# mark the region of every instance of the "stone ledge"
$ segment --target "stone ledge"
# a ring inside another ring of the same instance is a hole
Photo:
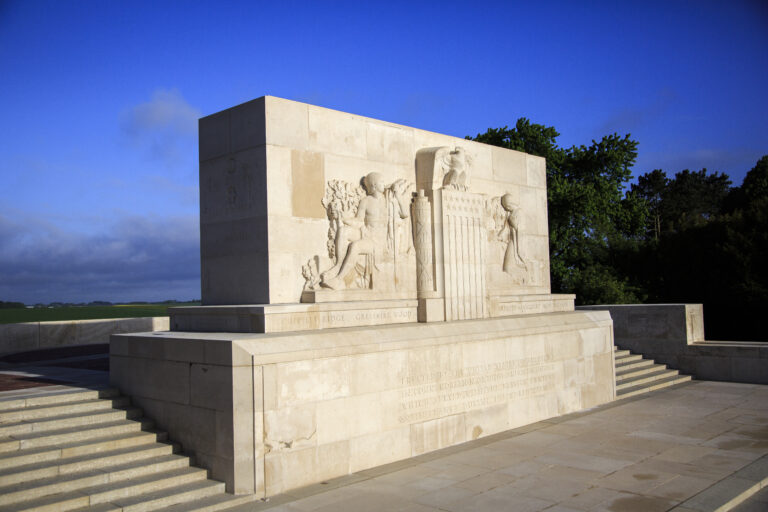
[[[271,495],[433,451],[563,414],[610,402],[615,396],[611,320],[607,312],[564,312],[466,321],[402,324],[276,333],[206,333],[172,332],[113,336],[111,346],[111,382],[147,410],[170,435],[198,457],[216,479],[226,481],[229,492]]]
[[[169,308],[171,331],[202,332],[270,333],[390,324],[411,323],[416,322],[418,301],[414,299],[358,301],[350,302],[259,305],[204,306]]]
[[[269,304],[202,306],[190,306],[169,308],[171,330],[181,332],[273,333],[324,329],[414,323],[418,321],[418,300],[414,298],[393,298],[382,300],[362,300],[361,296],[371,296],[364,292],[328,291],[322,301],[287,304]],[[495,318],[547,313],[573,311],[575,296],[566,294],[530,294],[526,295],[511,295],[491,296],[489,316]],[[350,299],[342,302],[324,301],[330,297]],[[306,292],[318,297],[325,292]],[[436,302],[443,299],[428,299]]]
[[[265,364],[310,358],[323,358],[416,347],[426,347],[461,342],[468,342],[542,334],[553,334],[597,326],[612,326],[609,314],[603,311],[573,311],[533,315],[447,322],[398,324],[325,329],[316,331],[264,333],[188,332],[163,332],[116,335],[111,338],[110,351],[111,356],[124,356],[208,364],[250,365],[254,356],[257,364]]]

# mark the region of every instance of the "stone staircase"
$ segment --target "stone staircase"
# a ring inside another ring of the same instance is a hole
[[[642,355],[632,353],[628,350],[622,350],[614,346],[614,354],[616,381],[616,398],[621,399],[690,381],[692,376],[682,375],[676,370],[671,369],[650,359],[644,359]]]
[[[94,390],[72,388],[46,392],[44,387],[39,392],[0,398],[0,511],[62,511],[79,510],[102,511],[214,511],[238,507],[254,500],[254,496],[236,496],[225,493],[223,483],[207,479],[207,471],[190,465],[190,458],[178,454],[179,446],[168,442],[164,433],[152,431],[152,422],[142,419],[142,410],[131,407],[129,399],[112,389]]]

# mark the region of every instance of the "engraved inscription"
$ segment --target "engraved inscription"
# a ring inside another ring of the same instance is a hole
[[[549,301],[536,301],[534,302],[510,302],[506,303],[502,302],[497,304],[497,311],[499,315],[529,314],[530,313],[541,313],[553,311],[552,303]]]
[[[361,310],[318,312],[312,312],[301,314],[285,314],[271,315],[265,318],[271,331],[303,330],[332,327],[339,327],[355,325],[369,325],[389,323],[403,323],[416,322],[417,318],[416,308],[392,308],[377,310]]]
[[[400,384],[405,387],[399,391],[399,409],[398,420],[401,424],[431,419],[521,398],[534,396],[554,390],[554,368],[547,364],[544,356],[520,361],[504,361],[455,370],[430,373],[410,373],[399,376]]]

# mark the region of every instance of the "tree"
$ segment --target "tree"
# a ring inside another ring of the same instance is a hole
[[[24,308],[26,307],[24,303],[11,301],[0,301],[0,309],[13,309]]]
[[[627,257],[616,263],[619,273],[646,292],[652,302],[704,302],[706,313],[705,319],[708,336],[714,339],[758,339],[765,336],[768,327],[762,313],[768,305],[768,268],[764,262],[768,260],[768,157],[763,157],[747,175],[741,187],[732,187],[728,176],[720,173],[682,171],[670,180],[664,180],[665,174],[660,169],[641,176],[633,190],[648,202],[651,213],[657,212],[661,222],[648,221],[647,231],[659,234],[646,242],[634,259]]]
[[[631,176],[631,168],[637,156],[637,143],[628,136],[608,135],[588,146],[582,145],[565,149],[558,146],[555,139],[560,135],[554,128],[532,123],[527,119],[520,118],[513,129],[506,127],[489,130],[476,136],[473,140],[546,157],[551,279],[553,292],[578,293],[577,301],[588,304],[606,301],[621,302],[637,300],[637,296],[631,286],[607,264],[611,245],[628,237],[632,238],[642,231],[647,213],[645,203],[635,196],[624,196],[624,188]],[[596,283],[604,283],[605,294]]]
[[[759,159],[754,168],[748,172],[743,181],[741,188],[744,192],[745,197],[748,202],[758,201],[768,197],[768,155],[765,155]]]
[[[631,188],[631,193],[642,199],[646,202],[648,209],[648,218],[650,226],[647,232],[654,240],[658,240],[661,233],[661,206],[664,192],[668,186],[669,182],[665,172],[659,168],[649,173],[639,176],[637,184],[633,184]]]

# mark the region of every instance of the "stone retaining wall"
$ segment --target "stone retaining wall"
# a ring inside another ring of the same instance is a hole
[[[61,321],[0,324],[0,355],[42,349],[74,345],[95,344],[109,343],[109,337],[113,334],[169,330],[169,317],[147,317],[143,318],[129,318]]]
[[[698,379],[763,384],[768,384],[768,342],[709,341],[705,339],[703,323],[703,304],[662,304],[648,305],[630,304],[625,305],[609,305],[577,306],[577,310],[608,310],[613,320],[615,344],[620,348],[638,353]]]

